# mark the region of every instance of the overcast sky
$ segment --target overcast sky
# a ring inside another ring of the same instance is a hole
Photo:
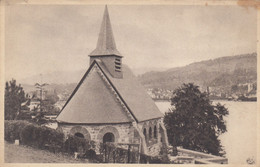
[[[254,8],[244,8],[236,6],[174,6],[170,5],[160,6],[116,6],[108,5],[109,13],[117,48],[124,57],[122,62],[133,69],[140,68],[169,68],[186,65],[193,62],[217,58],[217,57],[228,56],[239,54],[256,52],[257,28],[256,24],[257,12]],[[5,36],[6,52],[5,60],[6,78],[8,80],[12,78],[24,78],[42,73],[43,74],[56,71],[74,71],[88,68],[89,64],[89,59],[88,54],[95,49],[102,19],[104,10],[104,6],[73,5],[15,5],[6,7],[6,32]]]

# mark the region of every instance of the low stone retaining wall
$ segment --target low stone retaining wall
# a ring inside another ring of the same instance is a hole
[[[223,157],[213,155],[200,152],[187,149],[182,149],[184,148],[177,147],[178,156],[169,156],[169,158],[172,163],[182,164],[186,163],[184,164],[226,164],[228,163],[228,159]]]

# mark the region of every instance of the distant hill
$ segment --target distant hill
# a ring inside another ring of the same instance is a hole
[[[193,63],[183,67],[173,68],[165,71],[159,72],[148,72],[142,75],[138,76],[141,83],[147,88],[151,88],[174,89],[184,83],[192,82],[204,88],[208,86],[213,87],[219,87],[226,88],[230,89],[231,86],[237,84],[251,83],[255,83],[257,79],[257,53],[252,53],[250,54],[246,54],[226,57],[216,58],[218,59],[204,61]]]
[[[45,74],[42,74],[42,78],[40,78],[40,75],[36,75],[19,80],[19,83],[30,85],[34,85],[36,82],[40,82],[42,79],[42,82],[52,84],[65,84],[78,83],[83,76],[87,69],[81,69],[83,70],[71,71],[58,71]],[[140,75],[145,73],[149,71],[163,71],[167,69],[165,68],[134,68],[132,70],[135,75]]]
[[[50,84],[44,87],[44,91],[45,90],[49,92],[54,92],[55,90],[57,94],[59,94],[66,93],[71,94],[73,90],[74,90],[77,85],[77,83],[63,84],[57,84],[51,83],[53,84]],[[21,85],[26,93],[30,93],[31,92],[36,91],[36,89],[34,85],[30,84],[21,84]]]
[[[78,83],[79,81],[83,76],[87,69],[84,70],[72,71],[58,71],[50,73],[44,74],[42,74],[42,78],[40,78],[40,75],[36,75],[26,78],[20,80],[19,82],[23,84],[26,84],[33,85],[37,82],[40,83],[41,79],[43,83],[54,84],[63,84]]]
[[[226,90],[230,90],[232,85],[237,85],[247,83],[256,83],[257,77],[257,57],[256,53],[251,53],[253,54],[248,54],[233,56],[218,58],[217,59],[204,61],[193,63],[183,67],[172,68],[164,71],[158,71],[164,69],[152,69],[157,71],[153,71],[142,74],[138,76],[139,81],[147,88],[154,88],[169,89],[173,90],[179,86],[183,83],[193,82],[198,85],[203,89],[206,89],[207,86],[221,88],[222,92],[226,92]],[[86,70],[80,70],[76,71],[67,71],[69,72],[61,71],[42,75],[42,81],[51,85],[46,86],[46,89],[51,91],[55,89],[58,93],[64,92],[64,90],[69,93],[75,88],[77,84],[84,74]],[[38,75],[24,79],[20,82],[24,88],[25,91],[28,92],[35,90],[34,84],[40,80]],[[149,69],[145,69],[144,71]]]

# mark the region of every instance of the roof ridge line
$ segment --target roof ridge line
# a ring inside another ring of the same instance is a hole
[[[66,106],[70,101],[75,94],[78,90],[80,86],[81,86],[88,74],[91,70],[94,65],[94,63],[97,61],[94,60],[88,69],[83,76],[80,81],[77,85],[75,89],[74,89],[72,93],[62,108],[60,112],[57,116],[56,118],[58,118],[58,117]]]
[[[108,83],[112,88],[112,90],[114,90],[116,94],[117,96],[118,94],[118,99],[122,101],[119,101],[124,110],[125,110],[130,113],[131,117],[135,118],[133,120],[137,123],[139,122],[130,109],[126,103],[123,99],[119,92],[118,92],[116,88],[110,80],[106,75],[102,69],[97,61],[96,62],[96,63],[99,69],[105,77],[105,78],[108,82]],[[103,79],[104,79],[102,76],[100,77]]]

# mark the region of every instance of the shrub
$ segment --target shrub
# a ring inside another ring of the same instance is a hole
[[[34,131],[34,126],[35,125],[31,124],[26,126],[22,129],[20,136],[21,142],[21,144],[32,146],[33,144],[33,136],[32,138]]]
[[[43,136],[46,138],[45,143],[52,145],[54,145],[58,148],[60,148],[60,150],[63,148],[64,144],[64,134],[61,132],[50,128],[44,127],[44,131]]]
[[[85,157],[89,159],[93,159],[92,160],[97,158],[96,152],[92,149],[88,149],[90,150],[87,150],[84,156]]]
[[[145,164],[149,162],[150,162],[150,156],[148,156],[144,154],[140,154],[140,163]]]
[[[47,127],[43,127],[24,121],[5,121],[5,140],[8,141],[12,142],[16,139],[20,140],[22,144],[42,149],[47,149],[51,150],[56,149],[53,151],[61,151],[63,147],[64,139],[64,135],[63,133]],[[48,145],[50,147],[45,147]]]
[[[163,156],[159,156],[151,157],[150,159],[150,163],[153,164],[169,164],[170,162],[170,161],[167,155]]]
[[[94,143],[86,140],[86,139],[75,136],[69,136],[67,140],[65,142],[64,147],[64,151],[68,153],[73,154],[74,152],[78,152],[82,154],[84,154],[92,147]]]
[[[27,145],[38,148],[42,149],[46,149],[46,146],[48,146],[47,149],[51,149],[52,152],[54,148],[55,153],[56,152],[61,150],[63,146],[64,134],[53,129],[45,127],[43,127],[31,124],[24,127],[21,133],[21,143]]]
[[[4,129],[4,138],[6,141],[13,142],[17,139],[20,140],[20,137],[22,129],[26,126],[30,125],[32,124],[26,121],[10,120],[9,121],[5,120]]]

